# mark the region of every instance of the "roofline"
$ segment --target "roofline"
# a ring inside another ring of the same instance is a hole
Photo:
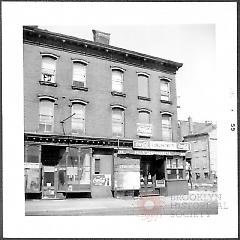
[[[129,50],[100,43],[80,38],[62,34],[38,28],[37,26],[23,26],[23,30],[26,31],[38,32],[40,34],[46,34],[61,38],[64,40],[68,40],[78,42],[80,42],[88,45],[95,46],[99,47],[106,50],[110,50],[123,53],[132,55],[145,59],[153,60],[163,64],[169,64],[177,68],[177,70],[184,65],[182,64],[184,63],[180,63],[165,59],[160,58],[145,54]]]
[[[182,137],[185,138],[197,137],[200,136],[209,135],[209,133],[208,132],[204,132],[202,133],[192,134],[184,136]]]

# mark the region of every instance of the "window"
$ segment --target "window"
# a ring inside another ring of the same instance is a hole
[[[171,115],[167,114],[162,114],[162,140],[168,141],[172,141],[172,130]]]
[[[204,172],[204,176],[206,179],[209,178],[209,173],[208,172]]]
[[[118,137],[124,137],[124,110],[121,108],[113,108],[112,111],[112,132],[113,136]]]
[[[115,91],[121,93],[123,92],[123,71],[118,69],[112,69],[112,91]]]
[[[53,132],[54,120],[54,101],[47,99],[41,99],[40,102],[39,120],[39,131],[44,132]]]
[[[166,162],[167,175],[168,179],[183,179],[183,170],[184,168],[183,159],[181,158],[167,157]]]
[[[163,79],[161,79],[160,82],[160,88],[161,96],[161,100],[166,101],[170,101],[170,84],[169,80]]]
[[[79,61],[74,61],[73,64],[73,86],[77,88],[82,88],[86,87],[86,70],[87,62]]]
[[[200,173],[195,173],[196,177],[196,180],[200,178]]]
[[[101,159],[97,158],[95,160],[95,174],[100,174],[100,160]]]
[[[143,109],[138,109],[139,114],[137,126],[137,134],[141,139],[141,137],[146,138],[146,137],[148,138],[152,136],[152,124],[150,122],[150,113],[151,111],[147,109],[141,108]]]
[[[40,151],[40,146],[38,145],[29,145],[25,147],[25,162],[35,163],[39,163]]]
[[[67,176],[68,190],[73,190],[74,186],[74,185],[83,184],[90,184],[90,168],[91,150],[89,149],[79,149],[75,147],[71,147],[68,152],[67,163],[66,174]]]
[[[145,124],[149,124],[150,122],[150,113],[148,112],[143,111],[139,111],[139,123]]]
[[[138,74],[138,96],[140,97],[149,98],[149,76],[145,74]]]
[[[72,133],[75,134],[79,134],[84,135],[85,133],[85,105],[84,105],[80,103],[73,103],[72,106],[72,114],[75,114],[72,117]]]
[[[46,54],[42,55],[42,76],[41,81],[47,83],[55,83],[56,69],[56,61],[57,57],[53,55],[48,54],[44,55]]]

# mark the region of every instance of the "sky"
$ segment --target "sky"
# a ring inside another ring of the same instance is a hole
[[[53,26],[41,25],[38,27],[55,32],[61,33],[89,40],[93,40],[92,28],[109,33],[110,33],[110,45],[135,51],[146,54],[178,62],[183,63],[183,67],[177,72],[176,77],[178,104],[181,108],[178,108],[178,120],[186,120],[190,115],[193,120],[198,122],[211,121],[216,122],[217,118],[214,109],[217,109],[217,100],[213,96],[213,90],[217,83],[216,74],[216,43],[215,24],[187,24],[143,25],[118,25],[114,26],[106,25],[98,25],[94,24],[85,26]]]

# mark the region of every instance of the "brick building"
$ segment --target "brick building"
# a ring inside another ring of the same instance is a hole
[[[178,129],[175,74],[182,64],[159,58],[115,47],[109,45],[110,34],[93,30],[94,41],[87,40],[55,33],[32,26],[24,26],[23,31],[24,57],[24,110],[25,174],[25,191],[27,195],[34,194],[43,197],[55,197],[77,193],[88,193],[91,197],[124,195],[172,194],[187,193],[187,182],[185,178],[185,154],[189,144],[178,142],[177,127]]]
[[[190,116],[187,121],[179,121],[179,139],[189,143],[191,147],[190,146],[190,150],[186,154],[186,159],[187,163],[191,166],[192,174],[192,179],[193,183],[199,184],[206,183],[212,183],[217,177],[217,126],[211,122],[207,121],[203,122],[193,122]]]

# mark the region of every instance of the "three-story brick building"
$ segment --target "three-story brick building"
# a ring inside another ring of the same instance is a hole
[[[25,194],[36,194],[42,197],[55,197],[60,194],[87,193],[93,197],[102,196],[113,196],[131,193],[144,195],[149,194],[165,194],[169,195],[187,193],[187,182],[185,178],[185,153],[188,148],[188,143],[177,142],[177,111],[175,74],[182,64],[159,58],[115,47],[109,45],[110,34],[93,30],[94,41],[90,41],[47,31],[34,26],[25,26],[23,30],[24,58],[24,115],[25,131],[24,135],[25,143]]]

